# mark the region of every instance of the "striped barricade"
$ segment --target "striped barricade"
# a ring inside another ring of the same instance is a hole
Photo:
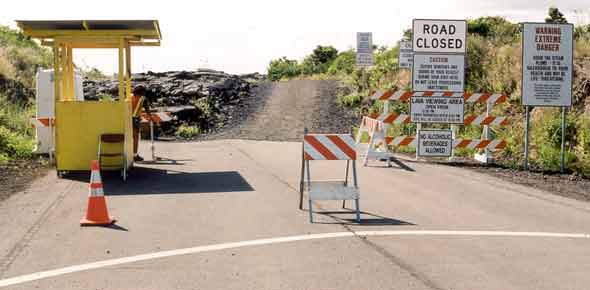
[[[508,124],[507,117],[503,117],[479,115],[470,115],[464,117],[464,125],[491,125],[504,126]],[[385,124],[406,124],[411,123],[411,119],[410,115],[401,113],[383,113],[379,114],[370,114],[368,118],[383,122]]]
[[[366,166],[369,160],[386,160],[389,167],[390,165],[390,159],[393,155],[387,149],[383,142],[387,132],[387,126],[383,121],[365,116],[363,118],[356,137],[357,150],[363,157],[363,165]],[[368,135],[368,139],[367,143],[362,143],[361,137],[365,131]]]
[[[303,202],[303,198],[304,184],[307,184],[310,223],[313,219],[312,201],[317,200],[343,200],[343,208],[345,200],[355,200],[357,221],[360,221],[359,195],[355,162],[357,158],[357,154],[355,148],[355,141],[350,134],[309,134],[305,133],[303,139],[302,162],[300,185],[300,202],[299,206],[302,210]],[[346,160],[346,174],[344,180],[311,180],[310,161],[325,160],[331,161],[338,160]],[[349,185],[349,169],[352,162],[352,186]]]
[[[401,90],[393,91],[395,90],[390,90],[386,91],[375,91],[371,93],[371,99],[382,101],[400,101],[407,102],[412,96],[421,97],[463,97],[466,102],[475,103],[491,103],[496,104],[504,102],[508,100],[507,96],[503,94],[474,93],[437,92],[428,91],[424,92],[407,91]]]
[[[504,140],[480,139],[475,139],[459,138],[453,140],[453,149],[477,149],[500,150],[505,149],[508,143]],[[417,138],[414,136],[398,136],[396,137],[386,137],[384,142],[388,145],[394,146],[396,147],[411,146],[415,147],[417,143]]]
[[[32,118],[30,119],[31,125],[34,129],[35,128],[51,127],[55,126],[55,120],[54,118],[44,117],[39,117],[35,118]]]

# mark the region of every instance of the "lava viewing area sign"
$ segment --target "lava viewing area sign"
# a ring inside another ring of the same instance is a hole
[[[458,55],[418,54],[414,54],[413,62],[412,83],[414,91],[432,91],[455,92],[464,92],[464,77],[465,59],[464,55]]]
[[[522,103],[526,106],[545,106],[568,107],[572,105],[573,30],[573,25],[569,24],[534,23],[523,23],[522,88]]]
[[[418,155],[425,157],[449,157],[452,155],[453,135],[451,130],[420,130],[418,133]]]
[[[411,98],[410,105],[410,117],[412,123],[432,123],[455,124],[463,124],[464,120],[464,99],[461,97],[443,97],[421,96],[415,96]]]
[[[412,28],[413,30],[413,50],[415,53],[422,52],[427,53],[431,52],[440,53],[457,53],[464,54],[466,50],[466,42],[467,24],[465,20],[441,20],[419,19],[414,19]]]

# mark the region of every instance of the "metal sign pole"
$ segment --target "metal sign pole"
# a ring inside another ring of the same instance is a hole
[[[529,170],[528,164],[529,165],[529,114],[530,107],[525,105],[525,129],[524,158],[524,165],[523,165],[525,172]]]
[[[560,169],[561,173],[564,173],[565,169],[565,140],[566,120],[566,107],[562,107],[562,112],[561,135],[561,158]]]

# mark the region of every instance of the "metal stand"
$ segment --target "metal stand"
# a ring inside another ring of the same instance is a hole
[[[561,173],[565,173],[565,139],[566,133],[565,135],[566,127],[566,107],[562,107],[561,115],[562,119],[561,126],[561,154],[560,169]]]
[[[525,127],[524,154],[524,162],[523,167],[525,171],[529,171],[529,128],[530,108],[529,106],[525,106]]]

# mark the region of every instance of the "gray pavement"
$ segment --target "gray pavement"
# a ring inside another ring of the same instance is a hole
[[[87,198],[87,174],[58,180],[53,173],[37,181],[25,192],[15,194],[0,206],[0,280],[27,274],[104,260],[192,247],[279,237],[339,232],[436,230],[514,232],[590,233],[590,205],[459,168],[405,161],[412,171],[398,167],[386,168],[383,163],[373,162],[370,167],[359,167],[362,219],[360,224],[353,223],[353,213],[343,213],[339,202],[318,202],[315,209],[332,213],[315,215],[317,224],[308,223],[308,213],[297,209],[301,143],[230,140],[192,143],[157,143],[157,156],[178,160],[175,164],[139,164],[124,184],[114,175],[103,175],[110,213],[118,219],[117,228],[80,228],[78,222],[84,214]],[[9,286],[5,289],[588,289],[590,282],[590,239],[512,236],[422,235],[353,236],[251,246],[158,258],[66,274]],[[312,168],[312,176],[321,179],[341,177],[344,173],[344,162],[316,162]],[[149,156],[146,144],[141,144],[145,156]]]

